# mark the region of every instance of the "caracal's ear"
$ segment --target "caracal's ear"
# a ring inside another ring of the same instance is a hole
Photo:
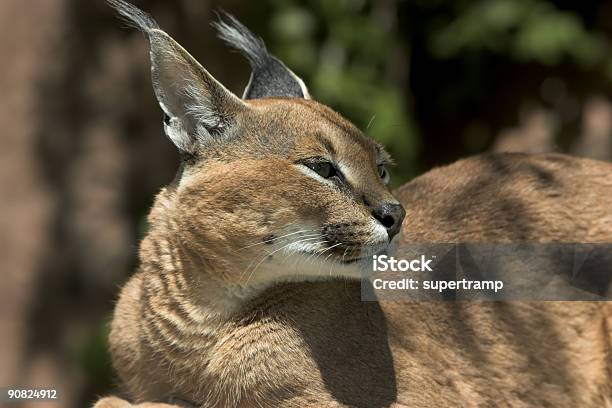
[[[228,44],[242,53],[248,60],[252,69],[251,77],[243,95],[243,99],[253,99],[271,97],[289,97],[310,99],[310,95],[303,81],[281,61],[269,53],[262,39],[255,35],[234,17],[228,13],[222,12],[219,21],[212,24],[218,31],[219,37]]]
[[[193,154],[215,139],[224,137],[233,124],[236,114],[248,107],[243,101],[228,90],[209,73],[183,48],[171,37],[159,28],[158,24],[147,14],[129,3],[121,0],[106,0],[122,16],[146,34],[150,44],[151,71],[154,91],[160,105],[165,114],[164,127],[166,134],[181,151]]]

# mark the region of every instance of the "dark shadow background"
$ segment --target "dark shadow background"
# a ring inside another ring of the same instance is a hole
[[[2,91],[0,167],[0,277],[0,385],[59,387],[62,407],[83,407],[112,389],[114,380],[106,349],[106,327],[118,289],[135,267],[138,242],[146,228],[144,218],[158,189],[172,180],[177,166],[177,154],[162,133],[162,118],[150,85],[147,46],[144,37],[118,20],[102,0],[7,0],[0,2],[0,87]],[[437,165],[482,151],[560,151],[607,160],[612,156],[612,104],[610,98],[612,78],[612,1],[489,0],[485,1],[403,0],[263,0],[258,2],[189,0],[173,1],[152,0],[135,2],[150,13],[216,77],[239,95],[249,76],[248,64],[216,39],[209,24],[219,6],[232,13],[265,39],[270,49],[306,80],[313,97],[335,108],[388,147],[398,162],[392,172],[396,186]]]

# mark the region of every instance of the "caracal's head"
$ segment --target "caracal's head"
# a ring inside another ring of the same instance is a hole
[[[368,138],[352,124],[331,109],[312,100],[302,81],[281,62],[267,52],[264,44],[231,16],[217,26],[222,38],[245,54],[251,63],[253,73],[242,98],[237,97],[216,80],[188,53],[157,25],[150,17],[125,2],[111,0],[111,4],[146,33],[151,45],[152,78],[156,96],[165,115],[164,125],[165,133],[179,150],[183,158],[182,170],[174,185],[169,187],[160,195],[152,216],[153,230],[160,218],[175,237],[174,243],[183,257],[183,268],[200,269],[222,282],[243,285],[259,284],[297,277],[339,276],[360,276],[360,260],[369,260],[373,254],[386,250],[403,223],[404,209],[389,191],[387,165],[390,159],[383,148]]]

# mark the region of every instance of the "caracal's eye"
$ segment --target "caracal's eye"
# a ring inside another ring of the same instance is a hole
[[[380,177],[384,182],[388,182],[390,177],[385,165],[381,164],[379,165],[378,166],[378,172]]]
[[[318,162],[307,164],[308,167],[322,177],[327,179],[336,176],[337,172],[335,168],[332,163],[326,161]]]

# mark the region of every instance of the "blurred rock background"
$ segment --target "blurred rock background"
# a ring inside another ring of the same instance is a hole
[[[62,399],[57,403],[29,404],[38,407],[85,407],[115,386],[106,346],[107,325],[118,288],[135,269],[138,241],[145,229],[144,217],[158,189],[173,179],[178,157],[162,133],[161,116],[150,86],[147,46],[144,36],[124,26],[102,0],[5,0],[0,3],[0,86],[2,90],[0,168],[0,386],[59,387]],[[561,151],[610,161],[612,153],[612,105],[610,97],[612,78],[612,1],[488,0],[262,0],[257,2],[190,0],[145,0],[134,2],[155,16],[159,23],[234,92],[240,94],[250,75],[247,63],[216,39],[209,25],[219,7],[232,13],[265,39],[270,49],[304,78],[315,98],[335,108],[390,148],[398,164],[392,172],[397,185],[434,166],[484,151]]]

